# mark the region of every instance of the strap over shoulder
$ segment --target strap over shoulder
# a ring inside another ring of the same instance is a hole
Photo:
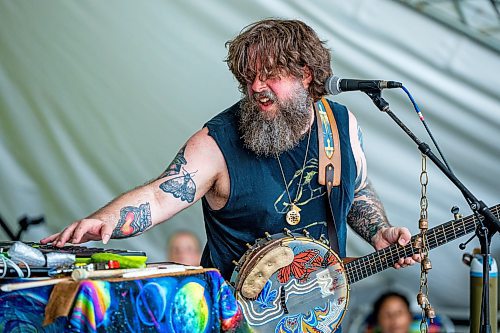
[[[318,128],[319,160],[319,169],[318,180],[321,185],[326,185],[329,193],[332,187],[340,185],[341,175],[341,160],[340,139],[336,121],[331,108],[328,102],[325,98],[313,104],[316,112]]]
[[[331,191],[334,186],[339,186],[341,179],[341,156],[339,132],[335,118],[328,102],[325,98],[323,98],[314,104],[317,115],[319,150],[318,148],[319,160],[318,180],[321,185],[326,185],[327,189],[329,214],[327,214],[328,236],[331,248],[338,253],[339,247],[338,234],[331,201]]]

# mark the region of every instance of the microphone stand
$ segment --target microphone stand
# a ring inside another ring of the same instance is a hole
[[[492,213],[488,208],[483,201],[477,199],[449,169],[434,154],[426,143],[419,140],[411,131],[390,109],[389,104],[381,95],[381,89],[374,89],[367,89],[363,90],[372,100],[379,110],[388,114],[405,133],[415,142],[422,154],[428,157],[462,193],[469,205],[471,209],[478,218],[482,225],[477,228],[476,233],[481,245],[481,254],[483,258],[483,269],[481,317],[480,333],[491,333],[489,301],[489,286],[490,246],[492,236],[498,231],[500,231],[500,222]]]

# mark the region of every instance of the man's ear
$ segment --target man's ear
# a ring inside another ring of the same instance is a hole
[[[310,68],[306,65],[303,67],[303,71],[302,80],[303,86],[306,90],[308,88],[313,79],[313,76]]]

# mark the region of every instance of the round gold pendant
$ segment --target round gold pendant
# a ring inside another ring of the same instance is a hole
[[[287,223],[291,225],[295,225],[299,224],[300,220],[300,213],[299,213],[301,209],[294,204],[292,203],[290,208],[288,212],[286,214],[286,219]]]

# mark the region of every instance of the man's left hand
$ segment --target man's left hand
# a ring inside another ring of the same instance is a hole
[[[379,250],[396,243],[402,246],[406,246],[411,239],[411,234],[407,227],[384,227],[379,230],[372,238],[372,243],[375,249]],[[400,258],[396,264],[395,262],[394,268],[398,269],[413,265],[414,264],[421,261],[420,254],[414,254],[413,256],[405,258]]]

